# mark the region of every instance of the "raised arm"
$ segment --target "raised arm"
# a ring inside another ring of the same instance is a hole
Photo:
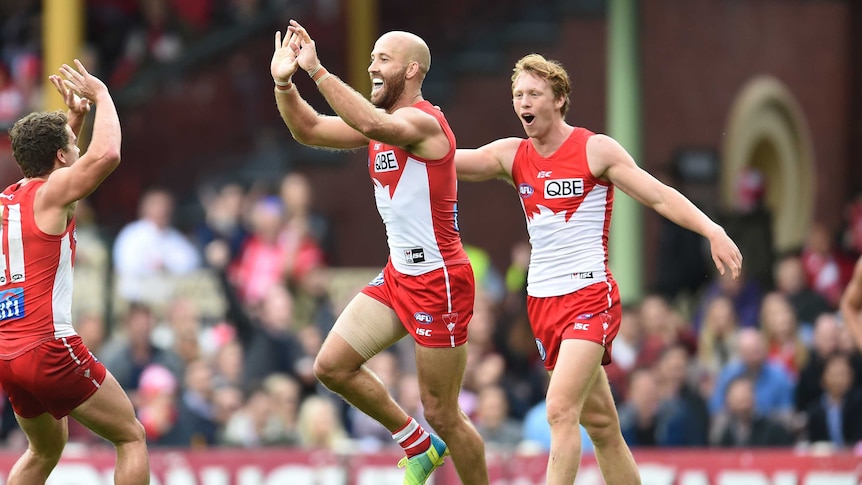
[[[463,181],[478,182],[497,178],[502,179],[512,184],[512,166],[516,152],[522,140],[518,138],[505,138],[490,143],[475,149],[456,149],[455,161],[458,179]]]
[[[700,234],[709,240],[711,248],[712,258],[720,274],[725,274],[725,266],[730,269],[733,279],[738,278],[742,262],[742,255],[734,242],[728,237],[723,228],[712,220],[675,189],[662,183],[638,166],[622,146],[611,138],[604,135],[596,135],[591,137],[587,143],[587,156],[591,172],[596,176],[607,180],[644,205],[653,209],[666,218],[679,225]]]
[[[297,43],[297,35],[286,33],[283,41],[280,32],[275,33],[275,49],[271,63],[271,72],[275,85],[275,99],[280,114],[295,140],[305,145],[341,149],[353,149],[368,145],[368,138],[355,130],[338,117],[320,115],[301,97],[291,79],[297,68],[296,57],[291,45]]]
[[[852,277],[842,296],[840,303],[840,309],[844,323],[850,331],[856,343],[858,349],[862,349],[862,257],[856,263]]]
[[[315,44],[305,28],[292,19],[289,30],[298,37],[299,43],[293,45],[299,67],[307,71],[329,104],[345,123],[368,138],[405,148],[421,157],[435,159],[444,156],[450,148],[444,132],[436,118],[420,110],[413,108],[403,108],[390,113],[376,107],[362,95],[328,71],[320,62],[317,56]],[[410,65],[407,75],[419,75],[417,65]]]
[[[80,98],[84,98],[97,106],[91,141],[85,154],[69,165],[54,171],[39,192],[40,206],[47,208],[63,208],[93,192],[98,186],[120,163],[121,131],[117,112],[109,92],[104,83],[86,71],[83,65],[76,59],[76,69],[64,64],[60,69],[64,79],[61,84],[75,93]],[[68,95],[60,91],[66,100],[70,99]],[[58,78],[51,81],[57,86],[59,82]],[[80,129],[80,121],[76,122]],[[79,115],[75,120],[81,120]]]

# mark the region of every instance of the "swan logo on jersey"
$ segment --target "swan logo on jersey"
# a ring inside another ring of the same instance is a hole
[[[454,312],[450,313],[444,313],[442,316],[444,323],[446,323],[446,327],[452,335],[457,322],[458,318],[458,312]]]
[[[552,179],[546,180],[544,186],[545,198],[548,199],[567,198],[581,196],[584,194],[584,183],[583,178],[571,178],[569,179]]]
[[[537,338],[535,340],[541,360],[544,362],[545,361],[547,356],[546,353],[545,349],[541,340]]]
[[[531,196],[534,192],[534,188],[530,185],[525,183],[523,183],[518,186],[519,195],[523,198],[526,198]]]
[[[396,171],[399,169],[398,162],[393,149],[388,151],[377,153],[375,157],[374,170],[377,173]]]
[[[421,324],[429,324],[433,322],[433,317],[429,314],[425,312],[415,312],[413,316],[416,321]]]

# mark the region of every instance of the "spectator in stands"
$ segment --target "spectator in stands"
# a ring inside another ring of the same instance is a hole
[[[639,311],[634,307],[630,305],[623,307],[619,333],[614,341],[612,352],[612,361],[605,368],[613,395],[617,401],[625,400],[630,373],[636,368],[638,354],[643,344],[643,332]]]
[[[8,128],[23,115],[27,107],[25,98],[23,94],[16,84],[15,84],[8,66],[0,60],[0,128]]]
[[[668,423],[660,444],[668,446],[705,446],[707,442],[710,422],[710,416],[707,404],[697,388],[689,381],[690,370],[695,363],[685,347],[678,345],[665,349],[654,369],[654,375],[661,401],[660,413]]]
[[[232,386],[241,387],[243,382],[244,368],[244,352],[241,344],[235,336],[225,342],[215,350],[214,361],[214,379],[217,386]],[[231,328],[231,333],[235,333],[232,327],[228,327]]]
[[[217,445],[219,426],[215,416],[213,372],[206,360],[198,359],[188,363],[185,370],[184,385],[178,400],[177,421],[176,427],[179,432],[173,444],[180,446],[203,447]]]
[[[296,379],[286,374],[276,373],[268,376],[263,382],[263,388],[271,397],[274,409],[274,415],[278,418],[280,434],[277,439],[278,444],[292,446],[299,445],[298,422],[299,409],[302,398],[302,387]]]
[[[840,324],[835,314],[831,313],[824,313],[819,316],[814,323],[813,340],[810,354],[807,362],[800,372],[795,392],[795,409],[803,413],[813,404],[820,401],[823,391],[821,382],[826,362],[834,355],[840,353],[839,346]]]
[[[166,289],[153,284],[155,278],[170,275],[180,275],[187,274],[199,267],[201,262],[197,250],[183,234],[171,225],[174,204],[172,195],[164,189],[156,188],[146,191],[141,200],[139,210],[139,219],[126,225],[118,234],[113,250],[115,272],[119,280],[119,292],[122,297],[131,301],[151,301],[168,296],[161,293]]]
[[[652,369],[643,368],[634,370],[630,375],[627,396],[627,400],[619,406],[619,413],[621,430],[627,444],[631,447],[650,447],[662,444],[657,434],[662,433],[666,423],[662,422],[659,414],[660,398],[654,373]]]
[[[126,311],[123,321],[123,328],[118,330],[106,344],[99,358],[133,399],[143,372],[149,365],[158,365],[169,370],[177,381],[182,375],[182,362],[172,351],[162,349],[154,345],[152,341],[152,333],[155,323],[155,319],[149,306],[133,302]]]
[[[677,344],[682,344],[694,354],[697,344],[696,337],[687,323],[682,317],[668,302],[664,297],[658,294],[652,294],[645,297],[640,304],[640,318],[644,333],[643,342],[639,350],[636,362],[636,367],[651,367],[658,359],[664,349]]]
[[[838,307],[842,292],[849,280],[852,270],[852,263],[835,245],[829,230],[825,225],[819,222],[815,222],[810,229],[801,257],[809,286],[825,298],[832,308]]]
[[[279,190],[280,197],[284,205],[286,220],[285,226],[292,233],[301,238],[310,237],[314,243],[323,253],[325,260],[331,264],[334,257],[334,241],[331,224],[323,215],[314,208],[312,187],[307,177],[299,172],[290,172],[282,178]]]
[[[762,297],[762,288],[756,281],[748,276],[747,271],[744,269],[737,281],[729,277],[716,277],[703,293],[693,319],[694,327],[698,329],[702,328],[706,309],[714,298],[721,296],[727,297],[733,302],[738,324],[742,327],[753,327],[758,325],[760,304]]]
[[[511,447],[517,445],[522,440],[521,424],[509,417],[509,407],[505,391],[498,385],[487,385],[480,390],[478,396],[478,405],[476,410],[474,422],[477,429],[488,447]]]
[[[243,203],[245,195],[243,187],[237,183],[230,182],[209,190],[204,190],[200,197],[200,202],[204,210],[204,220],[195,228],[195,240],[200,250],[205,253],[208,246],[215,241],[221,241],[226,244],[229,251],[229,261],[233,261],[239,254],[248,235],[242,221]]]
[[[75,211],[76,227],[76,246],[75,255],[73,305],[76,311],[91,313],[104,319],[109,296],[108,281],[110,268],[110,247],[96,220],[95,213],[87,199],[82,199],[78,204]]]
[[[306,398],[301,404],[299,414],[299,437],[301,446],[306,449],[315,450],[326,450],[338,452],[346,452],[353,449],[343,424],[338,414],[336,405],[330,398],[314,395]]]
[[[734,310],[732,301],[728,297],[720,296],[713,299],[706,308],[704,321],[700,331],[697,354],[699,363],[711,376],[716,376],[731,360],[737,354],[737,341],[738,329],[737,316]]]
[[[809,442],[827,441],[838,447],[852,447],[862,439],[862,390],[853,388],[854,372],[849,359],[846,355],[836,354],[828,358],[825,364],[822,376],[822,384],[824,391],[820,400],[814,401],[807,409],[808,414],[807,429]]]
[[[767,345],[769,359],[784,366],[785,370],[795,379],[799,371],[805,364],[808,358],[808,349],[800,337],[795,314],[790,304],[782,293],[776,292],[771,292],[764,298],[761,308],[761,328]]]
[[[289,282],[293,276],[321,263],[321,253],[309,238],[285,228],[284,211],[281,200],[273,196],[260,198],[253,206],[250,215],[251,233],[235,262],[231,265],[229,270],[231,281],[236,287],[241,301],[247,305],[259,304],[267,288],[277,284],[283,284]]]
[[[150,364],[141,372],[139,382],[134,386],[138,391],[135,396],[135,405],[138,418],[144,427],[148,444],[155,445],[175,446],[184,442],[183,433],[179,426],[177,399],[178,385],[176,376],[168,369],[158,364]]]
[[[273,410],[274,404],[272,396],[262,388],[258,387],[249,392],[248,398],[242,407],[231,415],[226,423],[223,435],[223,442],[228,445],[249,448],[278,444],[282,436],[282,428],[280,420]]]
[[[752,328],[747,328],[740,331],[737,342],[738,350],[737,357],[721,371],[718,377],[715,388],[710,400],[710,411],[714,416],[723,411],[726,403],[730,401],[726,396],[731,382],[743,375],[751,381],[753,386],[755,411],[760,414],[788,413],[792,410],[794,386],[791,377],[782,365],[768,361],[766,344],[760,332]]]
[[[788,254],[779,259],[774,270],[776,290],[784,295],[790,303],[798,320],[803,327],[811,327],[818,316],[830,310],[829,305],[825,298],[809,287],[801,258],[796,254]]]
[[[793,438],[781,422],[757,410],[754,383],[751,379],[743,375],[739,375],[727,384],[727,391],[723,411],[715,418],[711,432],[711,445],[726,447],[764,447],[789,446],[793,444]]]

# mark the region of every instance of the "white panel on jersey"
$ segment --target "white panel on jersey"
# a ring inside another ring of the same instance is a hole
[[[386,227],[391,260],[395,269],[403,274],[420,275],[443,266],[443,258],[438,246],[433,223],[428,172],[425,164],[408,158],[395,190],[390,199],[389,188],[375,184],[375,196],[380,214]],[[422,255],[414,260],[413,256]]]
[[[7,205],[9,211],[8,216],[8,265],[10,282],[15,283],[19,283],[25,281],[25,272],[24,253],[22,233],[20,204]]]
[[[595,185],[582,201],[580,205],[574,213],[569,214],[565,211],[555,213],[546,207],[538,205],[539,213],[534,215],[527,223],[532,245],[531,257],[528,274],[528,292],[531,296],[544,297],[564,295],[606,279],[605,266],[606,252],[602,239],[604,234],[606,213],[608,209],[606,201],[608,188],[602,185]]]
[[[67,232],[63,237],[60,243],[60,254],[52,291],[52,300],[51,304],[53,313],[54,331],[54,338],[60,338],[76,335],[72,325],[72,317],[71,313],[72,303],[72,253],[70,241],[70,234]]]

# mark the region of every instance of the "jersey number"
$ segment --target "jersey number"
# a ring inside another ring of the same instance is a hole
[[[7,223],[5,229],[0,225],[0,287],[12,283],[22,283],[25,279],[24,248],[22,235],[20,203],[0,206],[0,220],[6,219]]]

